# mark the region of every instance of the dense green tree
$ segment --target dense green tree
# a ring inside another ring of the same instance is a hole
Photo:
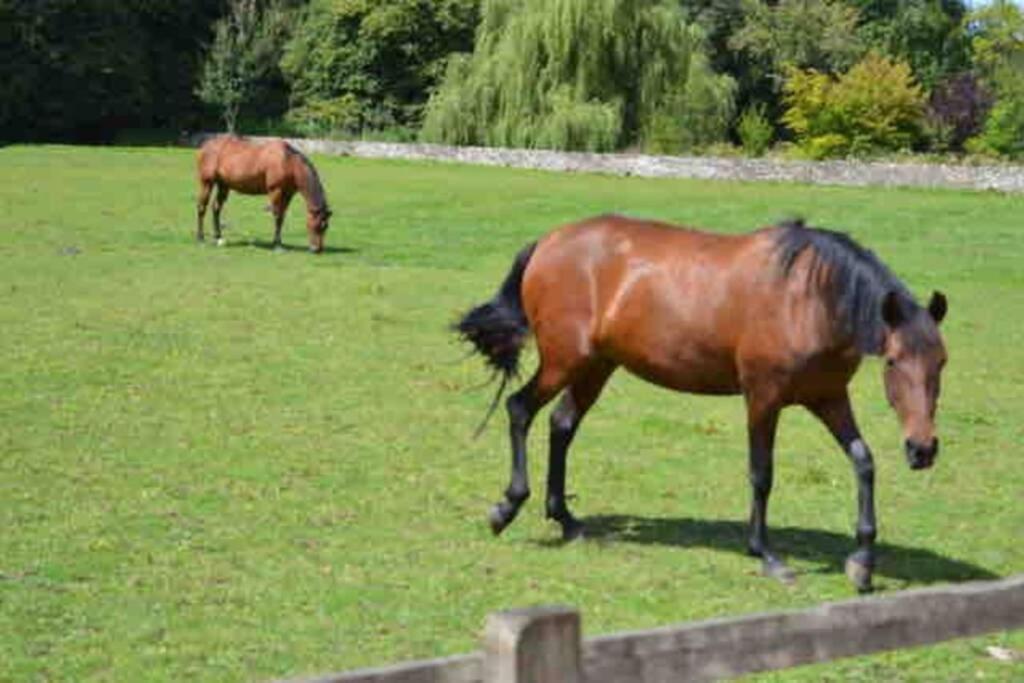
[[[968,39],[962,25],[967,10],[963,0],[846,0],[849,4],[857,8],[861,16],[860,37],[866,45],[910,64],[919,82],[928,89],[943,79],[968,68],[970,60]]]
[[[658,152],[694,148],[721,138],[731,117],[734,87],[732,79],[713,72],[703,47],[703,33],[696,24],[689,23],[675,0],[487,0],[483,5],[474,54],[452,61],[443,84],[430,101],[423,131],[424,139],[449,143],[566,149],[607,150],[639,143]]]
[[[969,147],[977,151],[1007,155],[1016,158],[1024,158],[1024,10],[1018,4],[1005,0],[996,0],[991,4],[978,10],[970,15],[968,25],[977,66],[984,81],[995,92],[995,101],[981,135],[969,142]]]
[[[744,24],[731,38],[730,45],[733,49],[747,52],[769,64],[777,75],[787,67],[807,68],[833,73],[845,70],[863,54],[863,46],[857,36],[856,30],[859,20],[857,11],[839,0],[782,0],[775,5],[761,0],[743,0]]]
[[[214,38],[205,58],[196,93],[204,102],[218,108],[228,130],[234,132],[239,114],[243,107],[252,108],[254,112],[283,114],[283,106],[273,109],[274,103],[283,103],[282,75],[278,66],[290,31],[292,15],[284,3],[273,0],[230,0],[228,13],[214,24]],[[257,102],[263,106],[253,107]]]
[[[43,139],[108,140],[122,127],[188,125],[200,112],[192,92],[201,44],[208,39],[210,25],[221,10],[222,0],[200,0],[188,3],[165,0],[127,0],[119,3],[105,0],[0,0],[0,140]]]
[[[350,132],[397,127],[418,127],[423,106],[444,69],[450,53],[470,51],[479,9],[479,0],[314,0],[288,45],[281,65],[291,87],[292,119],[312,132],[340,129]]]

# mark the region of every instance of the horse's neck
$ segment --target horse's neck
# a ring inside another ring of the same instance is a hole
[[[296,171],[296,185],[299,192],[303,197],[307,205],[307,211],[312,212],[322,209],[325,203],[323,191],[316,174],[306,161],[300,157],[295,157]]]

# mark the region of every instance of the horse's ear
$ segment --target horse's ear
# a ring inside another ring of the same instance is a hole
[[[889,328],[895,328],[900,326],[905,320],[905,316],[900,301],[900,294],[894,290],[888,292],[883,299],[881,312],[883,320]]]
[[[944,294],[938,291],[934,291],[928,305],[928,312],[937,325],[942,322],[947,312],[947,300]]]

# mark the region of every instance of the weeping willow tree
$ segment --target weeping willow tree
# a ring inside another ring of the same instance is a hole
[[[696,25],[687,24],[677,0],[484,0],[473,54],[452,56],[442,84],[429,101],[421,135],[425,141],[452,144],[604,151],[636,145],[658,152],[674,152],[698,147],[723,138],[732,115],[735,86],[732,78],[712,72],[704,47],[702,33]]]

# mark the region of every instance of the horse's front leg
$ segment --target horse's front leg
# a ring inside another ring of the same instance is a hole
[[[854,418],[848,395],[844,393],[841,397],[809,406],[810,410],[823,422],[844,450],[849,458],[857,478],[858,490],[858,517],[856,529],[856,540],[859,547],[848,558],[845,565],[846,574],[860,592],[869,592],[872,588],[872,575],[875,563],[876,522],[874,504],[874,466],[871,452],[862,438]]]
[[[273,216],[274,224],[274,234],[272,247],[275,251],[279,251],[283,250],[281,233],[284,219],[291,196],[279,190],[275,190],[270,193],[270,210]]]
[[[773,452],[775,435],[781,406],[754,393],[747,394],[749,452],[749,477],[752,489],[752,502],[750,518],[748,549],[751,555],[762,558],[763,573],[786,582],[792,581],[795,574],[769,548],[767,537],[767,507],[773,483]]]

